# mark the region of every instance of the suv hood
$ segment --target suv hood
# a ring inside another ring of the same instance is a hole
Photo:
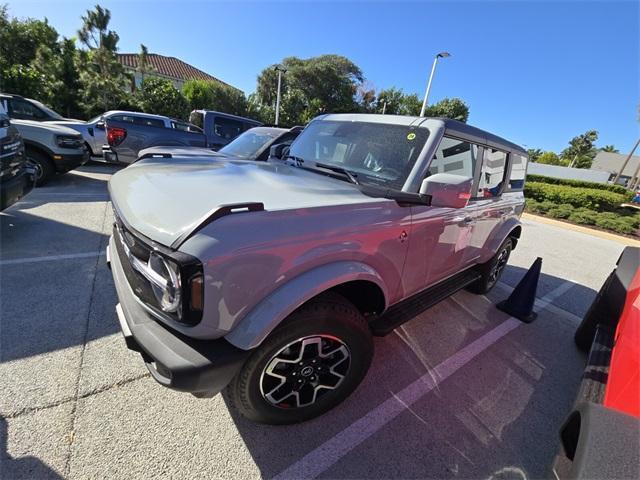
[[[54,134],[64,135],[79,136],[80,134],[75,130],[71,128],[56,124],[52,122],[41,122],[29,120],[24,120],[12,119],[11,123],[20,129],[21,127],[32,128],[49,131]]]
[[[87,125],[87,122],[82,120],[74,119],[67,119],[63,120],[55,120],[47,121],[48,124],[62,125],[63,126],[68,125],[72,125],[76,126],[81,125]]]
[[[213,163],[210,158],[191,158],[185,157],[174,160],[151,158],[140,161],[116,173],[109,182],[109,189],[114,207],[125,223],[156,242],[169,246],[182,235],[194,229],[219,206],[251,202],[263,202],[265,211],[307,208],[373,202],[381,200],[363,194],[355,185],[333,178],[282,163],[275,163],[220,159]]]

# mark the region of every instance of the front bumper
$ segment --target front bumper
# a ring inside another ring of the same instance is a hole
[[[32,172],[24,168],[21,173],[9,179],[0,182],[0,210],[7,208],[17,202],[34,188],[34,176]]]
[[[216,394],[226,387],[238,372],[251,352],[238,349],[224,339],[206,340],[195,340],[173,331],[158,323],[135,296],[128,283],[112,237],[107,252],[107,258],[110,264],[119,300],[116,310],[124,338],[128,348],[141,354],[146,365],[153,378],[161,384],[176,390],[194,393],[200,396]]]
[[[82,153],[76,154],[53,154],[53,158],[55,166],[57,172],[64,173],[74,169],[79,166],[84,165],[90,159],[90,155],[87,149],[85,148]]]

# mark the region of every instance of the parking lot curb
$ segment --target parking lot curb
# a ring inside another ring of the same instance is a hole
[[[527,213],[523,213],[522,218],[526,220],[530,220],[579,232],[605,239],[610,240],[629,246],[640,247],[640,241],[611,233],[606,232],[561,221]]]

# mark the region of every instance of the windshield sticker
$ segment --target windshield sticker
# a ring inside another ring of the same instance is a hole
[[[408,134],[407,137],[408,140],[414,140],[416,138],[416,134],[412,132]]]

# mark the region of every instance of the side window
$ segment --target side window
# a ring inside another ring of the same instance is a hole
[[[46,118],[46,115],[39,109],[30,103],[20,99],[12,98],[10,107],[12,111],[11,114],[12,117],[18,119],[36,120],[40,120]]]
[[[478,153],[478,146],[468,142],[447,137],[443,137],[428,169],[427,176],[441,173],[445,173],[474,178],[476,160]]]
[[[139,125],[150,126],[160,128],[164,128],[165,125],[163,120],[145,117],[134,116],[132,119],[132,123]]]
[[[490,198],[499,196],[503,190],[505,173],[507,156],[505,152],[488,147],[484,147],[484,156],[482,164],[482,168],[480,173],[476,198]]]
[[[526,172],[527,164],[527,157],[517,154],[510,154],[511,164],[511,169],[509,181],[509,191],[519,191],[524,188],[524,184]]]
[[[236,137],[243,132],[243,123],[238,121],[221,117],[216,117],[214,120],[214,134],[225,139],[230,140]]]

